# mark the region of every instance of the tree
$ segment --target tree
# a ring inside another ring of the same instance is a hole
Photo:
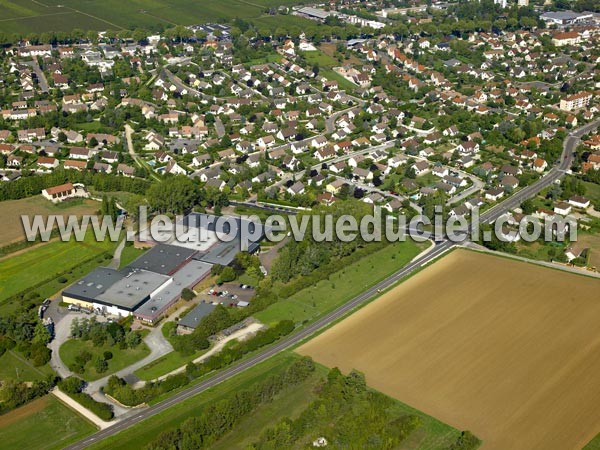
[[[95,364],[95,369],[97,373],[103,373],[107,371],[108,369],[108,364],[106,360],[102,358],[97,358]]]
[[[141,342],[141,338],[140,334],[134,331],[130,331],[126,336],[125,341],[128,347],[130,348],[134,348],[138,346]]]
[[[523,202],[522,202],[520,206],[522,210],[524,215],[530,215],[534,213],[536,209],[534,204],[532,200],[531,199],[527,199]]]
[[[233,268],[229,266],[226,266],[222,271],[220,275],[219,281],[222,282],[228,282],[232,281],[236,278],[236,274]]]
[[[46,326],[44,326],[40,321],[36,326],[34,334],[34,337],[32,341],[34,343],[38,343],[44,345],[46,345],[51,340],[51,336]]]
[[[83,388],[84,383],[82,379],[77,377],[71,376],[59,381],[58,386],[60,390],[68,394],[75,394],[81,392]]]
[[[181,296],[184,300],[189,301],[190,301],[195,298],[196,295],[193,290],[189,289],[190,288],[186,288],[184,289],[183,290]]]
[[[167,178],[161,183],[154,184],[147,190],[147,199],[150,207],[155,211],[161,213],[168,213],[181,214],[193,208],[200,200],[200,193],[198,185],[184,175],[178,175],[173,177]]]

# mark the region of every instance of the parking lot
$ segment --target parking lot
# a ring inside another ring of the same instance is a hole
[[[249,302],[256,290],[252,287],[243,288],[239,283],[230,282],[232,283],[225,283],[220,286],[216,286],[201,293],[200,296],[201,301],[219,303],[228,306],[235,306],[240,302]]]

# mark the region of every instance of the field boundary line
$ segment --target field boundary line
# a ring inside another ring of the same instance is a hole
[[[64,7],[74,12],[87,16],[96,20],[101,21],[117,28],[121,30],[124,30],[125,28],[109,21],[107,20],[93,15],[76,9],[71,7]]]
[[[551,262],[533,259],[517,255],[491,250],[473,243],[469,243],[472,245],[464,245],[460,247],[463,249],[479,253],[488,254],[495,256],[507,258],[513,260],[531,264],[550,269],[558,270],[563,272],[597,279],[600,278],[600,272],[594,272],[573,266],[568,266],[558,263]]]
[[[24,16],[5,19],[0,19],[0,22],[6,22],[22,20],[29,19],[34,19],[40,17],[47,17],[52,16],[63,15],[72,14],[72,12],[66,11],[64,12],[51,13],[28,16]]]

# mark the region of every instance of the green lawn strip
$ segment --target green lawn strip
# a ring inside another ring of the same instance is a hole
[[[173,351],[159,358],[134,372],[135,375],[142,380],[146,381],[155,379],[189,363],[208,351],[208,349],[198,351],[191,355],[183,355],[177,351]]]
[[[90,447],[92,449],[128,450],[134,448],[142,448],[154,439],[158,433],[180,425],[189,417],[197,415],[203,407],[221,398],[230,392],[244,389],[267,376],[284,370],[299,356],[286,352],[277,355],[264,362],[245,371],[235,377],[207,390],[196,396],[191,397],[164,411],[127,429],[123,432],[108,438]]]
[[[38,367],[33,366],[29,361],[19,354],[11,350],[7,350],[0,358],[0,380],[14,379],[20,381],[34,381],[43,379],[48,375],[52,374],[53,372],[49,365]]]
[[[121,254],[120,265],[120,269],[126,266],[132,262],[137,258],[146,252],[149,249],[141,248],[135,248],[134,246],[130,246],[126,245],[123,249]]]
[[[421,251],[423,247],[409,241],[391,244],[380,250],[363,258],[330,276],[328,280],[323,280],[313,286],[298,292],[286,300],[281,300],[255,315],[258,321],[269,324],[286,319],[291,319],[298,323],[313,319],[332,310],[402,268]]]
[[[15,410],[0,419],[0,437],[1,447],[6,450],[20,450],[25,449],[48,450],[61,449],[75,442],[96,431],[96,427],[65,405],[53,395],[48,395]],[[12,420],[13,415],[19,419]]]
[[[62,361],[68,366],[74,362],[76,356],[85,350],[92,354],[92,359],[86,364],[84,373],[76,375],[87,381],[93,381],[104,377],[122,369],[130,365],[147,356],[151,352],[146,344],[142,342],[139,346],[133,349],[120,349],[118,345],[111,346],[105,345],[96,348],[91,341],[85,341],[77,339],[71,339],[62,344],[59,350]],[[113,355],[112,359],[108,360],[108,371],[101,373],[96,372],[94,364],[97,358],[103,358],[104,351],[110,351]]]
[[[600,434],[598,434],[581,450],[600,450]]]

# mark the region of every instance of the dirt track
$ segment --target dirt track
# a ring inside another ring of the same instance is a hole
[[[337,366],[345,372],[355,367],[366,374],[369,385],[460,429],[469,429],[483,440],[483,449],[517,450],[550,449],[564,450],[581,448],[600,431],[600,331],[600,281],[497,257],[459,250],[449,255],[302,347],[298,351],[330,367]]]

